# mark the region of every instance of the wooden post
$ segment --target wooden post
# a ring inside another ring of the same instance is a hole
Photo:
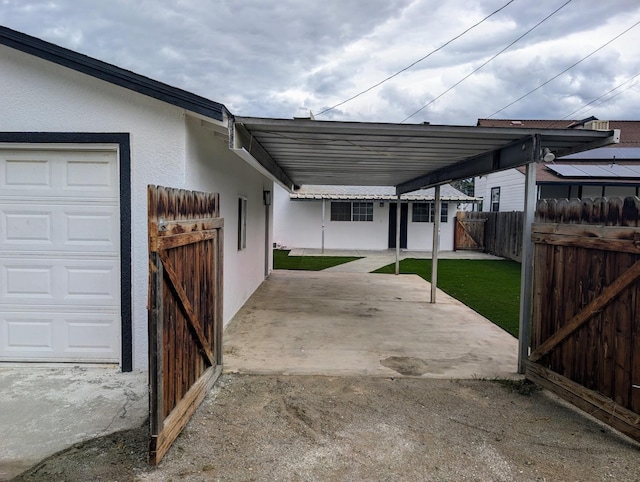
[[[431,295],[430,303],[436,303],[437,281],[437,273],[438,253],[439,245],[440,223],[441,208],[440,189],[440,184],[435,187],[434,223],[433,234],[432,257]]]
[[[530,339],[530,326],[532,303],[533,269],[533,245],[531,235],[531,230],[534,219],[536,204],[536,161],[526,164],[525,193],[522,247],[521,284],[520,296],[519,329],[518,373],[524,374],[529,353]],[[534,160],[540,159],[542,149],[537,141],[534,146]]]
[[[397,197],[396,210],[396,234],[395,232],[396,240],[396,249],[395,270],[395,274],[399,276],[400,268],[399,270],[400,248],[400,239],[401,211],[400,196],[395,196]]]

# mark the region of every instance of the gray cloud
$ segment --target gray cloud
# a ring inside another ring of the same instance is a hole
[[[0,0],[0,24],[13,28],[227,104],[232,111],[241,115],[289,117],[323,109],[344,100],[413,62],[506,2],[502,0],[371,0],[366,2],[338,0],[309,1],[221,0],[154,0],[75,1],[71,0]],[[640,18],[638,0],[575,1],[503,55],[420,114],[410,122],[474,123],[542,82],[559,71]],[[371,92],[326,114],[323,119],[399,121],[435,97],[561,4],[565,0],[515,1],[495,17],[407,72]],[[617,85],[640,64],[640,27],[601,53],[501,114],[515,117],[562,116]],[[631,89],[608,105],[617,117],[634,118],[640,100],[638,89]],[[605,106],[597,110],[608,118]]]

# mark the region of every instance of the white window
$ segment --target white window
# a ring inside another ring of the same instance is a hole
[[[491,188],[491,211],[494,212],[498,212],[499,210],[500,198],[500,187],[495,187]]]
[[[435,203],[431,202],[427,202],[425,203],[412,203],[412,222],[434,222],[435,216]],[[441,205],[440,222],[446,223],[448,220],[448,203],[442,201]]]
[[[373,202],[331,202],[331,221],[373,221]]]
[[[246,249],[247,245],[247,198],[241,196],[238,200],[238,250]]]
[[[352,221],[373,221],[373,202],[353,202],[352,208],[353,216]]]

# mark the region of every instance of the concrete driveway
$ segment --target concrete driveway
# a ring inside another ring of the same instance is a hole
[[[148,376],[146,372],[121,373],[117,366],[14,364],[3,363],[0,367],[0,480],[8,480],[45,458],[76,443],[125,429],[140,427],[148,415]]]
[[[508,377],[515,377],[517,366],[517,339],[442,291],[438,292],[436,305],[429,303],[430,284],[416,275],[392,275],[323,271],[319,272],[275,270],[236,315],[225,330],[224,353],[225,371],[258,374],[351,375],[382,376],[386,377],[411,376],[458,379]]]

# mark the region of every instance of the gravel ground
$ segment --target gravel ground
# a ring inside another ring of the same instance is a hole
[[[447,481],[476,480],[481,481],[640,480],[640,446],[579,412],[544,391],[536,390],[524,382],[472,380],[459,381],[412,378],[223,375],[157,469],[146,466],[146,428],[123,432],[87,442],[50,457],[15,480],[118,480],[167,481],[171,480],[272,481],[355,481],[368,480]]]

